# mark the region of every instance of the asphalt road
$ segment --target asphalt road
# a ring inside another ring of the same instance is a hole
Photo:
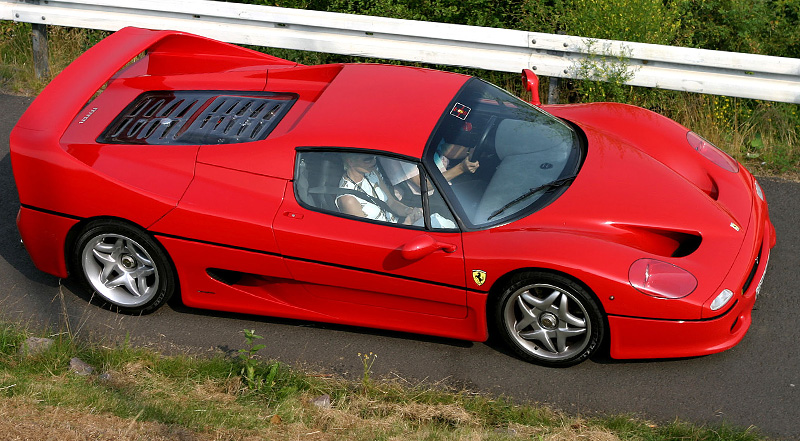
[[[800,212],[800,184],[765,178],[760,180],[770,203],[771,215],[778,232],[778,245],[772,251],[769,270],[748,335],[737,347],[719,354],[691,359],[620,362],[599,358],[568,369],[550,369],[528,364],[513,357],[497,344],[477,343],[347,327],[196,310],[177,305],[165,307],[151,315],[141,317],[121,316],[91,305],[69,280],[63,282],[36,269],[19,243],[15,224],[18,202],[8,151],[8,133],[31,99],[0,95],[0,306],[0,318],[20,320],[31,327],[95,338],[122,338],[129,336],[135,344],[153,346],[167,352],[234,351],[244,346],[243,329],[253,329],[265,338],[266,348],[259,354],[293,364],[305,365],[314,370],[358,378],[363,369],[356,353],[373,352],[379,355],[373,367],[374,375],[397,377],[416,383],[420,381],[510,396],[521,402],[540,402],[573,414],[618,413],[632,414],[659,423],[677,419],[698,424],[730,424],[743,427],[755,426],[764,434],[787,439],[800,439],[800,333],[799,320],[800,300],[794,287],[799,287],[800,230],[796,227],[796,214]]]

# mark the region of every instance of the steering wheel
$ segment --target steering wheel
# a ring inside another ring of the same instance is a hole
[[[470,161],[473,162],[478,161],[486,155],[486,152],[484,146],[488,138],[488,136],[495,124],[497,117],[493,115],[489,119],[486,124],[486,126],[481,135],[470,156]]]

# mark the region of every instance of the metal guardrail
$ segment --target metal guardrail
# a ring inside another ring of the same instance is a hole
[[[794,103],[800,103],[800,59],[727,52],[607,40],[591,40],[580,37],[501,29],[251,5],[203,0],[0,0],[0,19],[28,22],[38,25],[56,25],[114,31],[126,26],[179,30],[233,43],[457,66],[471,67],[498,71],[519,72],[524,68],[531,68],[539,75],[566,78],[580,78],[581,67],[593,63],[626,63],[631,77],[627,84],[639,86]]]

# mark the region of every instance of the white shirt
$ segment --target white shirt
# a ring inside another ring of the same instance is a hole
[[[375,172],[370,172],[364,176],[364,179],[357,183],[351,180],[349,177],[345,176],[340,180],[339,188],[349,189],[364,193],[384,202],[388,200],[387,196],[380,187],[379,182],[379,178]],[[339,203],[339,199],[344,196],[350,196],[355,197],[360,204],[362,210],[367,218],[387,222],[397,222],[397,218],[390,212],[386,211],[376,204],[360,198],[355,195],[339,195],[336,199],[336,205],[341,210]]]

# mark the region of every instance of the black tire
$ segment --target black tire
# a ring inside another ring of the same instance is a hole
[[[580,284],[562,275],[544,272],[525,272],[513,277],[499,298],[490,307],[490,318],[494,330],[513,351],[526,361],[550,367],[568,367],[579,363],[591,357],[601,345],[605,332],[603,315],[596,299]]]
[[[169,300],[177,289],[177,280],[171,261],[161,246],[151,237],[140,229],[116,220],[100,220],[88,224],[78,236],[71,254],[71,265],[73,273],[86,289],[97,294],[99,298],[118,312],[130,314],[146,314],[154,311]]]

